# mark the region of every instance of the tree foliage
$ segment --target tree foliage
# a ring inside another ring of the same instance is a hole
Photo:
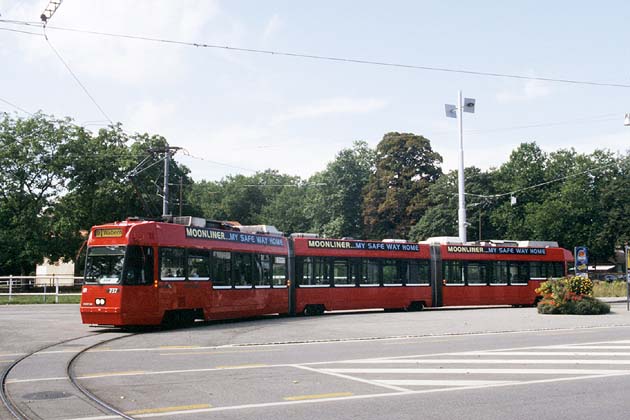
[[[442,162],[442,157],[432,150],[429,140],[421,136],[408,133],[400,133],[392,132],[385,135],[376,148],[376,169],[365,189],[364,202],[364,220],[367,235],[372,238],[385,237],[406,237],[411,227],[417,223],[427,210],[429,203],[427,196],[430,185],[438,179],[442,172],[438,165]]]
[[[421,240],[431,236],[457,236],[457,171],[441,174],[441,155],[433,151],[429,139],[414,134],[392,132],[385,135],[374,150],[362,141],[340,151],[325,169],[305,179],[270,169],[249,175],[236,174],[214,181],[193,181],[187,168],[172,158],[170,166],[170,212],[213,219],[238,221],[243,224],[271,224],[287,234],[295,232],[314,232],[329,237],[382,238],[397,237]],[[158,135],[126,133],[118,124],[93,133],[67,119],[56,119],[39,113],[23,120],[3,113],[0,117],[0,162],[3,172],[0,183],[0,274],[30,274],[43,259],[75,259],[91,226],[135,216],[158,218],[162,215],[163,162],[166,139]],[[588,245],[592,259],[602,262],[612,256],[616,247],[630,241],[630,154],[620,156],[600,150],[585,155],[570,148],[546,153],[534,142],[520,144],[503,165],[486,171],[472,167],[466,168],[467,237],[471,240],[504,239],[555,240],[568,250],[578,245]]]

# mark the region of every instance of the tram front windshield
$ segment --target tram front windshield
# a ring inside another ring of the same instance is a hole
[[[106,246],[104,247],[92,247],[88,249],[86,261],[85,280],[86,283],[110,284],[119,284],[122,278],[123,266],[126,246]]]

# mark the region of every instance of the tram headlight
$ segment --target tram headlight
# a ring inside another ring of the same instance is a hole
[[[107,301],[103,298],[96,298],[95,300],[95,304],[98,306],[104,306],[106,302]]]

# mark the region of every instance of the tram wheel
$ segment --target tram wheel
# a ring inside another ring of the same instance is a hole
[[[409,306],[407,308],[408,311],[422,311],[424,307],[424,303],[419,301],[413,301],[415,302],[411,302]]]

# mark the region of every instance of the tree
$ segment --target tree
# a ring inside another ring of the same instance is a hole
[[[502,201],[492,213],[491,222],[496,227],[501,237],[513,239],[526,238],[533,239],[533,233],[531,227],[526,221],[527,206],[537,206],[544,201],[543,188],[531,188],[545,182],[545,172],[547,160],[547,156],[535,142],[521,144],[512,152],[508,161],[492,174],[494,181],[494,189],[501,194],[513,192],[516,200],[516,205],[512,204],[510,196],[505,195],[501,196]]]
[[[455,170],[441,176],[434,184],[429,187],[428,195],[430,204],[428,209],[416,225],[410,229],[410,239],[417,241],[436,236],[458,236],[458,178],[457,171]],[[492,175],[475,167],[467,167],[465,171],[466,206],[467,218],[469,225],[467,229],[469,238],[480,238],[484,239],[495,238],[496,232],[490,222],[490,213],[494,205],[494,201],[486,197],[494,194]],[[478,229],[481,224],[481,233]]]
[[[312,230],[330,237],[361,237],[363,233],[363,191],[373,171],[374,151],[370,149],[366,142],[360,141],[354,143],[353,147],[345,149],[339,152],[334,160],[328,164],[325,170],[314,175],[310,178],[305,213],[311,222]]]
[[[441,170],[438,165],[442,162],[442,157],[431,149],[430,141],[424,137],[408,133],[400,133],[392,132],[385,135],[376,150],[376,171],[371,177],[365,190],[364,203],[364,221],[366,228],[367,236],[372,238],[387,237],[406,237],[410,229],[424,214],[429,206],[428,191],[430,185],[436,181],[441,174]]]
[[[34,271],[35,265],[42,261],[47,251],[47,246],[53,237],[51,230],[52,201],[56,195],[62,192],[64,187],[64,180],[59,174],[61,156],[60,148],[73,133],[69,120],[52,120],[41,114],[25,120],[11,118],[7,113],[0,122],[0,166],[4,174],[0,179],[0,215],[3,219],[0,228],[0,274],[28,274]]]

